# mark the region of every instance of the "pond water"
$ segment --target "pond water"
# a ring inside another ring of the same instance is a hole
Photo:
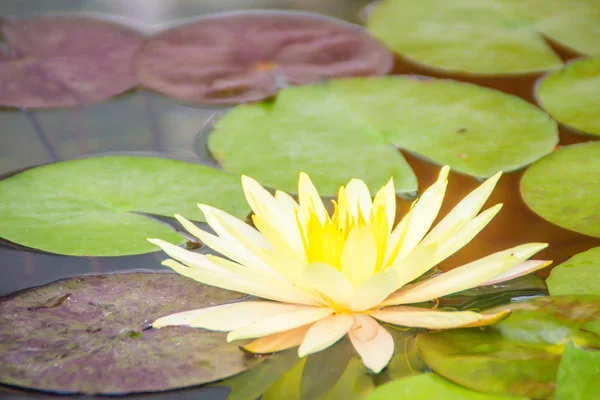
[[[156,153],[180,159],[214,165],[206,150],[206,137],[211,124],[226,108],[202,108],[187,106],[148,91],[136,90],[124,94],[105,103],[70,109],[46,111],[28,111],[0,110],[0,175],[9,176],[15,171],[41,164],[95,154],[116,153]],[[72,1],[66,0],[21,2],[17,0],[3,0],[0,4],[0,16],[23,16],[32,14],[83,11],[107,12],[135,20],[142,24],[154,25],[211,12],[239,9],[241,3],[246,8],[277,8],[314,11],[355,22],[366,1],[330,0],[244,1],[151,0]],[[490,204],[505,203],[501,214],[463,250],[440,265],[440,269],[448,269],[502,249],[530,241],[547,242],[551,245],[537,258],[554,260],[554,266],[578,253],[600,245],[600,240],[563,229],[544,220],[529,210],[520,198],[518,187],[521,172],[504,174],[490,200]],[[0,245],[0,295],[50,282],[65,277],[89,273],[101,273],[134,269],[166,269],[159,264],[166,257],[160,252],[134,256],[112,257],[74,257],[55,255],[28,249],[3,241]],[[538,75],[515,78],[472,78],[436,73],[397,58],[393,74],[413,74],[437,77],[447,77],[505,91],[534,103],[533,90]],[[474,178],[452,173],[445,203],[440,214],[444,214],[479,183]],[[224,399],[229,391],[219,388],[204,388],[133,397],[160,399],[182,399],[189,398]],[[403,152],[418,178],[420,190],[430,186],[438,175],[439,167]],[[560,127],[560,145],[593,140]],[[404,213],[409,208],[410,200],[398,199],[398,213]],[[556,46],[556,50],[565,61],[575,56]],[[5,387],[6,393],[0,392],[0,398],[18,390]],[[551,269],[545,269],[540,273],[546,276]],[[39,398],[40,394],[22,394]]]

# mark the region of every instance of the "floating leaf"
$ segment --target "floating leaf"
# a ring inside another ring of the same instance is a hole
[[[196,206],[197,202],[207,203],[226,210],[242,218],[248,211],[238,178],[219,170],[202,165],[157,157],[107,156],[54,163],[31,169],[0,182],[0,236],[15,243],[59,254],[78,255],[111,256],[146,253],[158,250],[146,238],[159,237],[174,243],[184,243],[184,238],[165,225],[139,213],[169,216],[178,213],[197,221],[203,221],[203,216]]]
[[[416,177],[394,145],[427,158],[438,164],[447,164],[457,171],[477,177],[487,177],[500,170],[515,170],[551,152],[557,142],[557,126],[546,114],[519,98],[473,85],[447,80],[422,80],[409,77],[382,77],[334,80],[325,84],[292,88],[281,91],[274,102],[238,106],[224,116],[209,139],[209,151],[227,171],[251,176],[268,185],[291,192],[296,192],[298,172],[306,171],[324,196],[332,196],[353,177],[366,181],[373,193],[392,176],[398,192],[409,192],[417,189]]]
[[[135,68],[139,79],[145,86],[179,99],[196,103],[232,104],[260,100],[273,96],[280,88],[292,84],[304,84],[334,77],[386,74],[392,67],[394,62],[392,53],[360,27],[319,15],[296,12],[264,11],[244,11],[205,17],[198,21],[173,28],[150,39],[137,55]]]
[[[520,190],[524,201],[534,212],[550,222],[573,231],[595,237],[600,237],[600,209],[598,201],[600,197],[600,177],[596,171],[600,171],[600,142],[589,142],[563,147],[528,168],[521,180]]]
[[[553,269],[547,281],[549,290],[552,295],[585,294],[593,294],[600,295],[600,247],[597,247],[578,254]]]
[[[579,348],[572,343],[569,343],[564,353],[559,367],[556,392],[556,400],[587,400],[600,398],[600,387],[597,382],[600,380],[600,351],[594,350],[586,350]]]
[[[144,39],[141,34],[127,27],[92,18],[68,16],[47,16],[2,21],[1,32],[11,50],[11,59],[0,61],[0,105],[23,108],[71,107],[104,100],[135,87],[138,83],[131,70],[132,59]]]
[[[546,0],[541,3],[536,0],[461,0],[457,1],[427,0],[416,2],[409,0],[386,0],[375,5],[369,14],[367,24],[371,32],[396,52],[414,62],[443,70],[473,74],[507,74],[528,73],[559,68],[563,63],[544,39],[544,35],[585,54],[600,54],[600,45],[597,38],[600,33],[600,9],[594,0]]]
[[[600,87],[600,57],[577,60],[567,65],[564,69],[550,73],[541,81],[536,90],[539,103],[558,121],[570,127],[583,132],[600,136]]]
[[[247,358],[236,344],[228,344],[223,333],[180,327],[169,327],[158,330],[148,329],[150,322],[161,316],[236,300],[241,294],[203,285],[173,273],[130,272],[118,274],[81,276],[58,281],[47,285],[16,293],[0,299],[0,383],[40,390],[68,393],[91,393],[116,394],[165,390],[211,382],[239,373],[258,363],[260,359]]]
[[[568,342],[573,341],[582,345],[600,346],[600,337],[582,329],[585,324],[600,318],[600,296],[559,296],[557,297],[544,297],[503,307],[512,309],[513,313],[509,318],[495,325],[481,329],[461,329],[421,335],[417,336],[417,345],[424,362],[438,374],[455,383],[477,391],[508,395],[518,395],[536,398],[545,398],[553,393],[560,355]]]
[[[456,385],[444,379],[433,373],[427,373],[401,379],[390,382],[374,390],[367,398],[367,400],[396,400],[404,398],[409,398],[412,400],[428,400],[433,399],[456,400],[516,400],[525,398],[508,397],[506,396],[487,394],[473,391]]]

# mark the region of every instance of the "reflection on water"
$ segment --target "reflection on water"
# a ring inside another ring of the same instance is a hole
[[[205,109],[183,105],[156,94],[144,91],[133,91],[108,102],[74,109],[21,112],[0,109],[0,175],[15,170],[54,161],[94,154],[118,151],[156,151],[197,162],[212,163],[205,150],[206,132],[202,125],[216,113],[227,109]],[[47,12],[88,11],[107,12],[135,19],[147,25],[154,25],[213,12],[244,8],[270,8],[311,10],[357,22],[359,10],[369,1],[359,0],[256,0],[243,2],[230,0],[56,0],[51,2],[44,0],[3,0],[0,4],[0,15],[19,16]],[[530,241],[550,242],[550,247],[539,254],[538,258],[554,259],[556,265],[575,254],[600,244],[600,240],[571,232],[546,222],[531,212],[520,198],[518,188],[521,172],[504,175],[487,205],[504,202],[504,208],[491,224],[467,246],[442,264],[441,269],[452,268],[496,251]],[[165,257],[160,253],[121,257],[70,257],[23,250],[6,243],[0,243],[0,295],[74,275],[134,269],[163,269],[160,263]],[[501,90],[534,102],[534,84],[539,75],[510,78],[473,78],[438,74],[407,62],[398,57],[394,72],[453,78]],[[440,215],[444,214],[479,183],[473,178],[452,173],[447,196]],[[431,186],[438,174],[439,168],[409,154],[404,154],[417,175],[421,189]],[[148,399],[197,398],[198,391],[184,390],[163,394],[141,396]],[[561,146],[592,139],[560,129]],[[225,398],[227,389],[210,389],[202,390],[202,398]],[[411,202],[399,199],[399,213],[406,212]],[[557,47],[562,58],[566,60],[574,56]],[[540,272],[547,275],[550,268]]]

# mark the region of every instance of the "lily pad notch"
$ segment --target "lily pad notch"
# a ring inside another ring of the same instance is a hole
[[[0,236],[14,243],[58,254],[82,256],[114,256],[139,254],[157,251],[156,247],[146,241],[147,237],[160,237],[170,242],[179,244],[185,242],[185,238],[170,227],[142,214],[172,217],[176,212],[196,221],[204,221],[204,216],[196,206],[198,202],[220,207],[241,218],[247,214],[247,207],[238,177],[208,166],[160,157],[130,156],[107,156],[79,159],[49,164],[27,170],[0,182]]]

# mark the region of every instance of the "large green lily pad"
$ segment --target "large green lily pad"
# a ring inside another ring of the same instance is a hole
[[[528,168],[521,180],[520,189],[524,201],[534,212],[550,222],[573,231],[595,237],[600,237],[600,209],[599,205],[600,193],[600,142],[589,142],[561,148]]]
[[[417,345],[424,362],[438,374],[455,383],[477,391],[507,395],[517,395],[535,398],[545,398],[553,394],[561,354],[567,344],[572,341],[581,345],[600,346],[600,337],[583,329],[585,324],[600,318],[600,296],[582,296],[542,297],[504,307],[513,309],[512,315],[501,323],[481,329],[461,329],[421,335],[417,337]]]
[[[31,169],[0,182],[0,237],[16,243],[54,253],[73,255],[113,256],[145,253],[157,250],[146,238],[157,237],[176,243],[185,242],[184,238],[168,226],[138,213],[146,213],[169,217],[177,212],[195,221],[203,221],[203,215],[195,204],[202,202],[224,209],[240,217],[245,216],[247,210],[239,178],[214,168],[165,158],[133,156],[107,156],[54,163]]]
[[[517,74],[556,69],[562,66],[561,59],[544,39],[544,35],[583,54],[600,54],[600,43],[596,40],[600,32],[600,8],[595,0],[546,0],[542,2],[535,0],[460,0],[456,1],[428,0],[416,2],[409,0],[386,0],[375,6],[369,15],[367,24],[372,33],[399,54],[417,63],[442,70],[474,74]]]
[[[240,298],[241,294],[203,285],[174,273],[131,272],[118,274],[83,276],[57,281],[47,285],[19,292],[0,299],[0,383],[41,390],[68,393],[91,393],[114,394],[157,391],[201,384],[217,380],[239,373],[258,363],[260,359],[246,357],[237,344],[228,344],[224,333],[184,327],[170,327],[157,330],[149,329],[151,322],[156,318],[173,313],[233,301]]]
[[[558,121],[574,129],[587,133],[600,136],[600,87],[600,57],[577,60],[571,63],[561,70],[550,73],[541,81],[536,90],[539,103]]]
[[[411,77],[380,77],[334,80],[324,84],[291,88],[281,91],[274,101],[236,107],[217,123],[215,132],[209,136],[209,149],[220,164],[230,172],[249,175],[270,186],[292,192],[296,192],[298,172],[305,171],[311,176],[322,195],[331,196],[352,177],[365,180],[373,192],[393,176],[398,193],[417,190],[416,177],[403,157],[393,146],[400,147],[439,164],[449,164],[455,171],[478,177],[487,177],[500,170],[515,170],[551,152],[557,142],[557,124],[545,114],[522,99],[482,87],[448,80],[424,80]]]
[[[587,350],[579,348],[570,342],[564,353],[559,367],[558,374],[556,394],[556,399],[561,400],[587,400],[600,398],[600,387],[597,382],[600,380],[600,351],[594,350]]]
[[[585,294],[593,294],[600,295],[600,247],[597,247],[576,255],[553,269],[547,281],[549,290],[552,295]]]
[[[456,385],[433,373],[426,373],[393,381],[375,389],[367,398],[367,400],[396,400],[404,398],[415,400],[429,400],[433,399],[456,400],[524,400],[524,397],[510,397],[476,392]]]

